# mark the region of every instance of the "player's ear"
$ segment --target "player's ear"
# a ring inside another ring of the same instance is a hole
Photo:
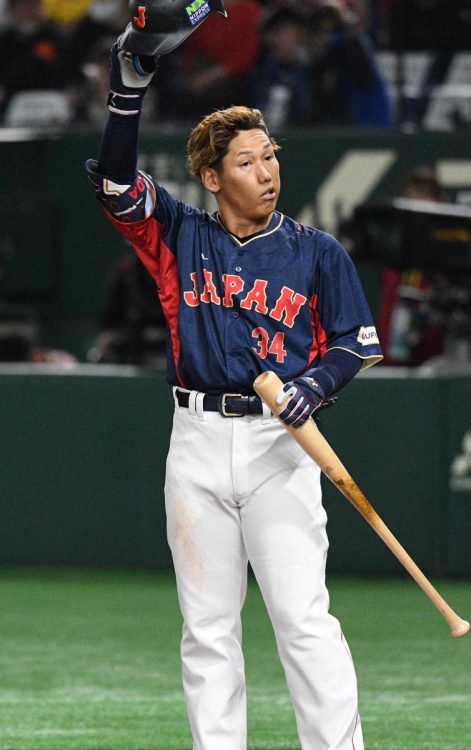
[[[210,167],[203,167],[200,173],[201,179],[203,186],[211,192],[215,194],[220,191],[220,181],[218,172],[214,168]]]

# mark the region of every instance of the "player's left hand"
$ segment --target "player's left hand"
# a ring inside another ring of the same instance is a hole
[[[311,377],[304,376],[292,380],[286,383],[276,398],[276,403],[279,405],[283,403],[288,395],[289,399],[285,408],[279,415],[280,419],[286,424],[298,428],[308,420],[325,402],[325,393],[323,389],[315,379]]]

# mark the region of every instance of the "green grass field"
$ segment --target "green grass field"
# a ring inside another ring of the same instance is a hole
[[[1,571],[0,580],[0,750],[188,750],[191,746],[180,682],[179,643],[181,624],[173,579],[170,574],[67,571]],[[410,579],[334,577],[329,580],[333,613],[340,618],[356,661],[366,750],[471,750],[471,635],[459,640],[451,638],[448,627],[416,585]],[[255,583],[251,583],[244,612],[244,634],[248,690],[250,747],[269,750],[299,748],[291,705],[276,653],[272,631]],[[469,619],[471,612],[471,582],[442,581],[436,586],[455,610]]]

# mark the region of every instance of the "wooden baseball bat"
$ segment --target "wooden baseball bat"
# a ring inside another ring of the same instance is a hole
[[[435,606],[450,626],[452,636],[458,638],[466,634],[470,627],[469,623],[458,616],[445,601],[419,568],[382,520],[341,462],[329,444],[320,432],[312,419],[308,419],[299,429],[284,425],[304,450],[315,462],[329,479],[356,508],[397,558]],[[277,415],[284,409],[284,404],[278,405],[275,400],[283,387],[283,383],[273,371],[266,371],[254,381],[253,388],[265,402],[273,413]]]

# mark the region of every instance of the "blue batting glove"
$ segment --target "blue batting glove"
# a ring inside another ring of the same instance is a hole
[[[315,379],[311,377],[306,376],[293,379],[286,383],[276,398],[276,403],[279,405],[283,403],[288,395],[289,399],[285,408],[279,415],[280,419],[287,425],[297,428],[306,422],[324,403],[325,397],[325,393],[323,389]]]

